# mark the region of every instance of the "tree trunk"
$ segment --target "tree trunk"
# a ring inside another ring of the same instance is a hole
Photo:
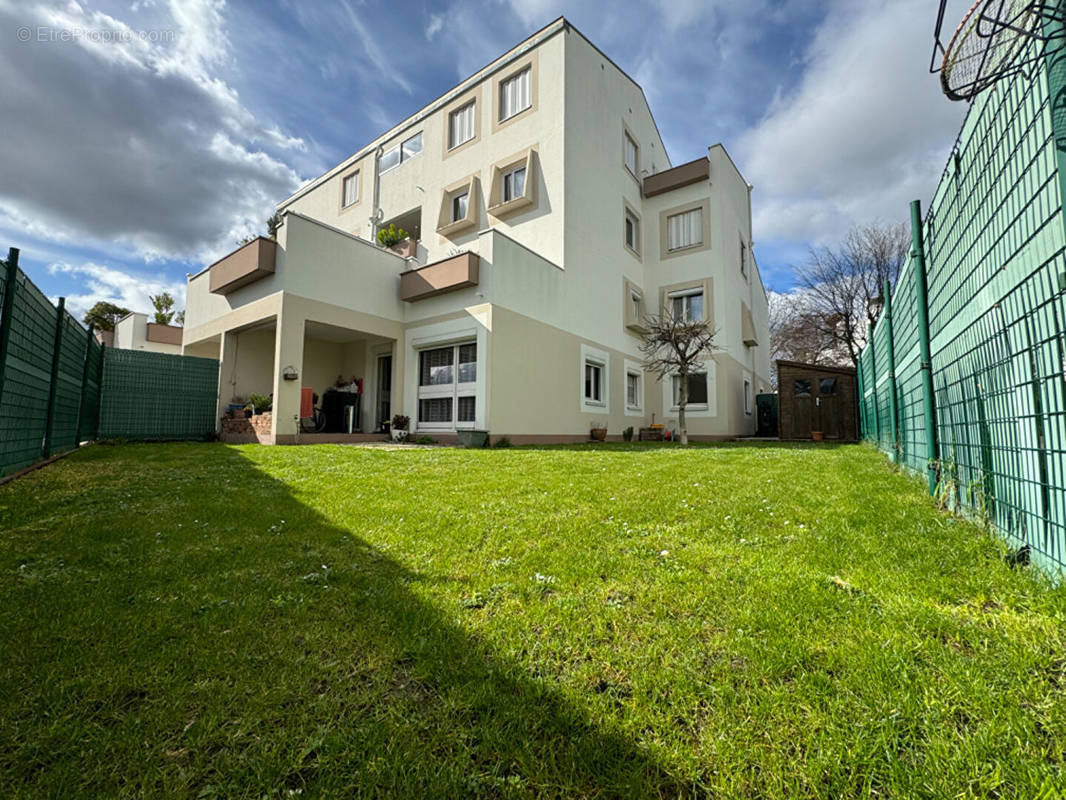
[[[688,375],[686,371],[680,375],[679,379],[680,383],[679,400],[679,414],[680,444],[687,447],[688,441],[685,410],[688,398]]]

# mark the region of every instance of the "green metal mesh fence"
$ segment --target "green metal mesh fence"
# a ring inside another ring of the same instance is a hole
[[[1047,73],[1036,69],[1032,75],[1019,74],[977,97],[972,106],[923,224],[935,430],[925,429],[916,288],[922,263],[913,257],[903,270],[892,296],[894,376],[887,369],[889,319],[884,314],[862,354],[864,435],[909,468],[923,472],[929,467],[929,436],[935,436],[935,478],[939,495],[949,504],[989,520],[1019,546],[1028,545],[1033,558],[1056,571],[1066,567],[1066,245],[1056,138],[1066,140],[1066,131],[1055,132]],[[895,439],[889,392],[895,383]]]
[[[0,261],[0,475],[7,474],[100,436],[136,439],[198,439],[215,429],[218,364],[217,360],[105,348],[65,310],[56,308],[17,266],[17,255],[8,262]]]
[[[155,439],[197,439],[216,429],[216,411],[218,376],[218,360],[111,348],[105,350],[99,436],[104,438]]]

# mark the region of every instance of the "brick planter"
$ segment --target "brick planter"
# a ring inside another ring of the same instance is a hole
[[[272,415],[269,411],[262,414],[255,415],[250,418],[241,417],[231,418],[224,418],[221,423],[221,440],[234,443],[258,441],[260,443],[269,443],[271,433]]]

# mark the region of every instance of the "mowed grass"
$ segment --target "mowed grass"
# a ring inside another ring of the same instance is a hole
[[[1054,797],[1066,783],[1066,594],[1027,570],[1010,570],[994,536],[936,511],[915,479],[893,472],[881,455],[866,447],[593,447],[472,451],[171,444],[93,447],[0,488],[0,796],[15,797],[782,797]]]

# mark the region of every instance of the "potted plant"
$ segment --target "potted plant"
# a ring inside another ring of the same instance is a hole
[[[592,422],[590,430],[590,439],[601,442],[605,441],[607,430],[605,423]]]
[[[823,441],[823,432],[819,430],[812,430],[812,439],[815,441]]]
[[[408,232],[390,223],[387,227],[380,229],[377,235],[378,242],[384,247],[389,249],[404,257],[414,257],[415,253],[416,242],[410,238]]]
[[[269,396],[254,394],[249,395],[249,404],[252,408],[255,414],[262,414],[270,411],[272,407],[272,398]]]
[[[406,441],[409,435],[409,430],[410,418],[405,415],[397,414],[393,416],[391,424],[391,434],[394,441],[401,442]]]
[[[633,438],[634,432],[633,426],[629,426],[623,430],[623,438],[625,442],[631,442]]]

